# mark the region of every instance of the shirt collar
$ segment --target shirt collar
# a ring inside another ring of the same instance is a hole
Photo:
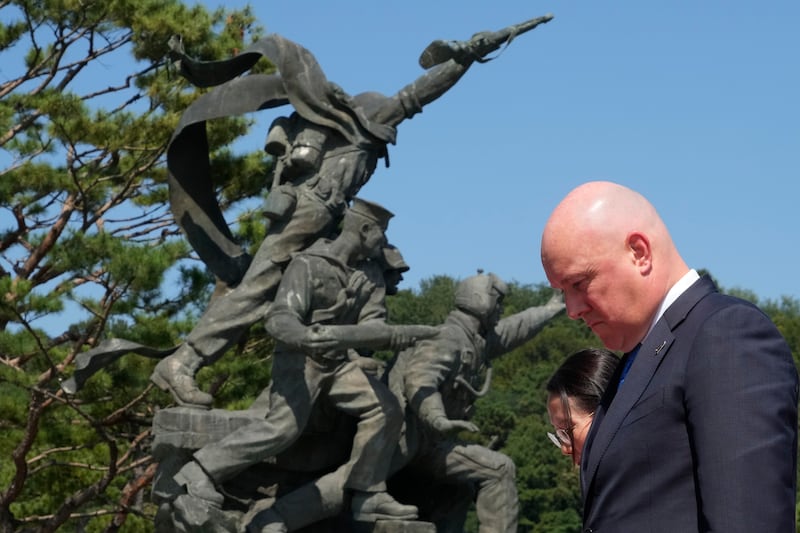
[[[695,269],[690,269],[687,273],[682,276],[672,287],[662,301],[645,337],[646,338],[667,309],[693,284],[699,279],[699,275]]]

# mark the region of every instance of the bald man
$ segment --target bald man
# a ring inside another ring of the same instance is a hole
[[[581,468],[584,532],[747,532],[795,532],[798,376],[788,345],[768,317],[751,303],[719,293],[712,280],[687,267],[654,207],[638,192],[610,182],[589,182],[576,188],[555,208],[544,229],[541,246],[542,263],[550,284],[563,292],[569,317],[583,320],[609,349],[627,352],[598,409],[584,447]]]

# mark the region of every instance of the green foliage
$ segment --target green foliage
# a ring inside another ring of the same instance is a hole
[[[233,56],[261,35],[250,11],[208,10],[201,5],[188,6],[176,0],[110,0],[105,2],[12,0],[4,3],[0,39],[4,78],[0,86],[0,146],[4,155],[0,175],[0,319],[0,452],[6,460],[0,462],[0,530],[140,531],[151,529],[155,510],[145,497],[154,466],[148,452],[150,421],[155,408],[172,400],[148,383],[154,361],[133,356],[123,358],[89,379],[78,398],[65,397],[58,384],[72,373],[76,355],[109,337],[120,337],[157,347],[174,346],[188,332],[210,297],[214,279],[194,258],[169,211],[165,149],[183,111],[201,93],[176,74],[166,59],[169,37],[179,33],[189,54],[216,60]],[[210,128],[209,149],[225,156],[215,159],[221,203],[225,210],[261,193],[269,165],[260,149],[251,154],[234,154],[226,148],[247,132],[252,122],[241,117],[218,121]],[[206,386],[219,382],[221,403],[251,400],[270,375],[265,361],[272,345],[262,337],[236,347],[241,357],[232,357],[215,372],[200,376]],[[244,213],[238,234],[247,245],[263,237],[263,219]],[[273,67],[264,59],[255,69],[265,73]],[[232,376],[226,384],[219,375]]]
[[[402,290],[387,302],[387,307],[390,321],[399,324],[419,324],[436,325],[442,323],[452,308],[457,281],[445,275],[441,275],[422,281],[420,285],[420,289],[418,294],[408,290]]]

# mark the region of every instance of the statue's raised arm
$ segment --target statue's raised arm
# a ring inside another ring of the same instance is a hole
[[[368,116],[378,122],[395,126],[404,120],[422,111],[423,107],[437,99],[455,85],[474,62],[482,63],[490,60],[487,55],[497,50],[504,44],[508,45],[515,37],[551,20],[554,15],[549,14],[495,31],[485,31],[474,34],[470,39],[461,41],[449,40],[435,40],[425,48],[419,59],[419,63],[427,72],[402,89],[391,99],[395,104],[384,103],[379,108],[376,104],[379,97],[374,93],[365,93],[356,97]]]
[[[495,51],[504,44],[508,45],[516,36],[531,30],[544,23],[549,22],[554,17],[551,13],[518,24],[509,26],[497,31],[488,31],[476,33],[467,41],[455,41],[435,40],[424,50],[419,59],[419,63],[425,70],[453,59],[459,63],[465,64],[473,61],[484,62],[491,60],[485,56]]]

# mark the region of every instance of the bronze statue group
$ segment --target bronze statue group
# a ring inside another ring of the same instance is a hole
[[[388,325],[384,297],[395,292],[407,264],[385,236],[392,213],[384,207],[356,196],[395,140],[395,127],[451,88],[469,67],[512,36],[509,31],[479,34],[467,42],[439,43],[425,54],[426,73],[391,97],[369,92],[351,96],[327,80],[313,56],[301,46],[278,35],[267,36],[231,61],[196,63],[179,49],[172,52],[184,76],[197,85],[217,87],[189,106],[168,149],[172,209],[197,253],[230,289],[213,300],[185,342],[157,364],[151,379],[185,408],[210,409],[213,398],[196,386],[197,370],[214,362],[256,321],[263,320],[276,342],[267,410],[225,436],[202,445],[173,476],[183,501],[169,507],[174,527],[196,528],[186,503],[190,498],[223,511],[230,505],[225,491],[254,466],[282,457],[319,430],[320,411],[328,418],[356,424],[345,442],[325,446],[338,448],[333,462],[320,467],[321,476],[284,483],[266,509],[245,514],[240,525],[253,531],[293,531],[344,512],[352,523],[423,519],[436,522],[440,531],[461,529],[470,503],[475,500],[479,519],[487,531],[517,531],[517,505],[513,463],[505,455],[481,446],[460,443],[453,435],[459,430],[478,431],[469,419],[492,359],[527,341],[565,307],[558,299],[500,320],[506,285],[493,274],[479,274],[460,283],[453,312],[440,327]],[[265,211],[269,220],[266,238],[251,259],[236,245],[214,200],[208,158],[197,158],[198,147],[205,146],[205,121],[216,118],[290,103],[294,111],[272,122],[265,149],[275,160]],[[421,486],[437,482],[461,486],[456,504],[430,500],[403,504],[387,491],[386,479],[403,469],[425,471]],[[276,66],[277,74],[239,76],[264,55]],[[397,354],[386,371],[366,353],[385,348]],[[551,18],[547,16],[529,22],[524,32]]]

